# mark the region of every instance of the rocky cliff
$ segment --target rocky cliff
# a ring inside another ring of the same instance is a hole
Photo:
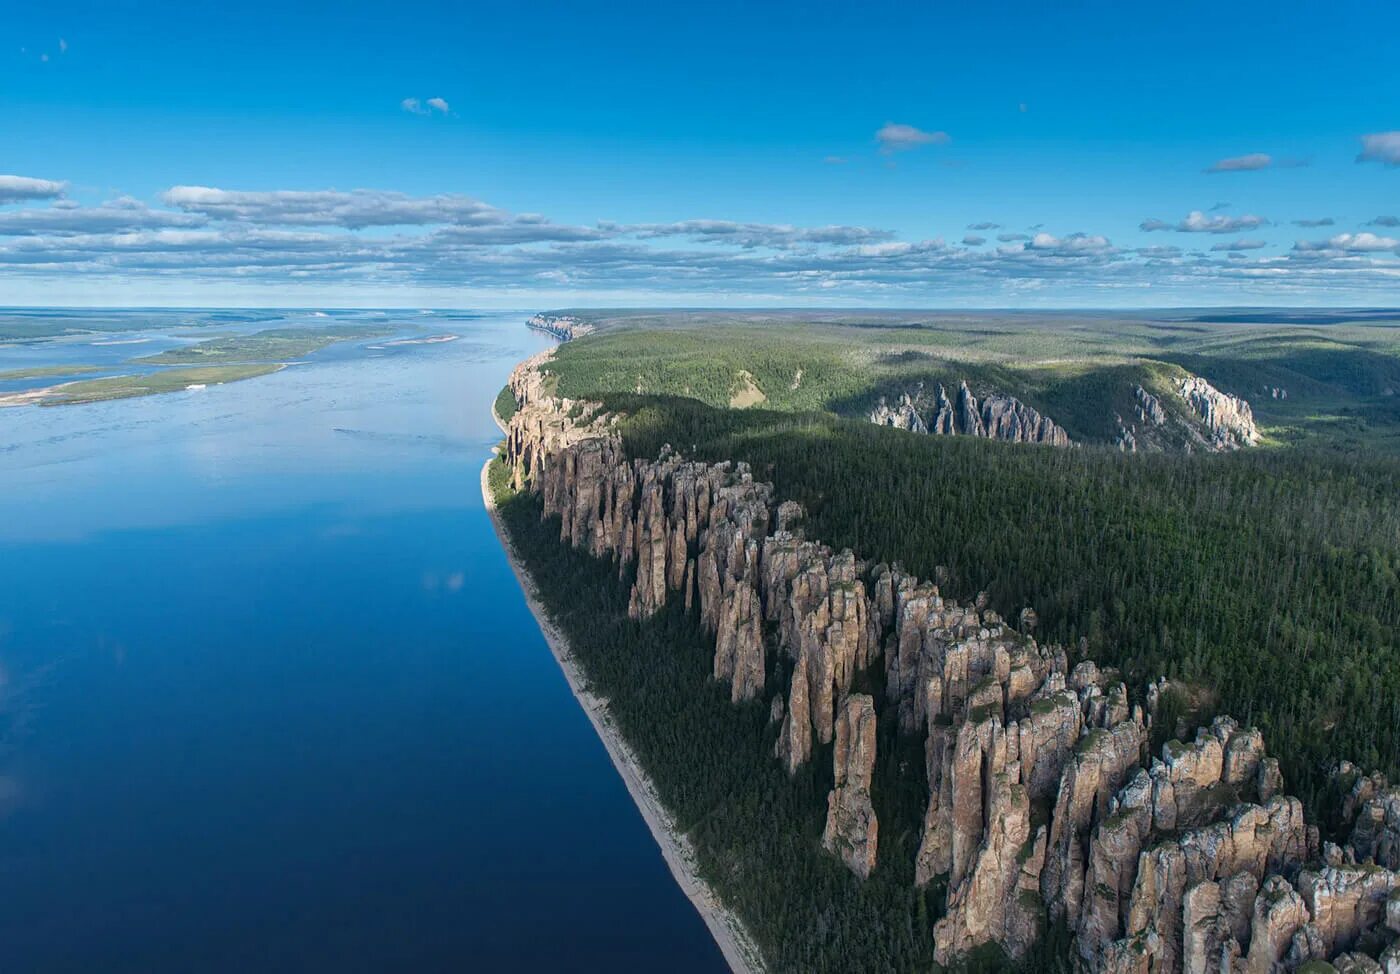
[[[921,383],[914,391],[901,395],[897,403],[891,406],[883,397],[868,417],[875,423],[925,434],[970,436],[1063,446],[1071,444],[1068,435],[1049,418],[1012,397],[991,392],[979,403],[965,381],[960,384],[954,398],[950,398],[944,387],[939,383],[932,394],[927,394]]]
[[[546,332],[563,341],[567,341],[588,333],[593,330],[592,326],[573,316],[538,313],[526,321],[529,327]]]
[[[1208,444],[1219,451],[1257,445],[1259,436],[1250,405],[1244,399],[1220,391],[1200,376],[1187,376],[1179,381],[1177,391],[1204,426]]]
[[[561,541],[615,562],[630,591],[630,613],[640,620],[675,602],[715,637],[714,674],[736,704],[753,701],[781,722],[774,758],[793,772],[831,743],[834,778],[821,845],[863,878],[878,867],[878,823],[871,796],[878,721],[896,721],[901,733],[923,738],[928,801],[914,869],[917,884],[947,876],[947,909],[932,928],[938,960],[947,963],[994,941],[1013,957],[1024,956],[1051,922],[1065,925],[1084,968],[1104,972],[1287,972],[1328,960],[1339,970],[1400,972],[1400,789],[1344,763],[1335,770],[1345,844],[1324,843],[1284,784],[1259,732],[1225,717],[1149,754],[1153,716],[1164,682],[1135,697],[1116,674],[1014,630],[979,600],[962,604],[894,565],[873,565],[804,536],[800,506],[780,499],[742,463],[697,464],[665,449],[656,460],[627,459],[613,420],[594,406],[550,397],[546,354],[521,365],[510,381],[521,408],[511,421],[505,449],[517,486],[539,494],[545,517],[559,517]],[[862,673],[882,669],[882,700],[854,690]]]

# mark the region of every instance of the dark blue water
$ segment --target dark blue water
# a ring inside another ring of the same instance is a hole
[[[336,355],[272,376],[193,393],[93,405],[0,410],[0,971],[724,970],[718,951],[678,888],[542,640],[499,548],[479,496],[479,469],[497,435],[487,410],[513,363],[545,344],[515,316],[450,323],[461,341]]]

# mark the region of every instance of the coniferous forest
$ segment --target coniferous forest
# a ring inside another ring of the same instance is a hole
[[[913,865],[926,798],[921,743],[882,731],[872,792],[881,824],[881,866],[864,883],[819,847],[828,793],[832,786],[831,744],[823,746],[791,780],[771,754],[778,731],[762,701],[735,707],[726,689],[711,678],[713,647],[692,618],[673,603],[644,623],[627,619],[628,578],[619,578],[615,564],[560,544],[558,518],[541,519],[540,499],[528,493],[510,493],[505,465],[493,460],[492,484],[503,523],[534,581],[541,601],[566,638],[593,691],[609,700],[609,712],[696,853],[704,879],[742,919],[774,972],[933,971],[932,924],[943,912],[943,887],[914,888]],[[1051,933],[1021,969],[1069,971],[1067,941]],[[995,947],[972,959],[969,969],[1000,970],[1008,965]],[[783,678],[775,652],[770,686]]]
[[[985,591],[993,609],[1012,621],[1032,607],[1037,640],[1065,645],[1071,656],[1118,667],[1133,694],[1163,675],[1172,682],[1154,727],[1154,748],[1224,712],[1261,729],[1286,781],[1327,835],[1338,803],[1327,773],[1338,758],[1397,776],[1400,759],[1400,457],[1371,447],[1386,439],[1305,437],[1300,443],[1223,453],[1122,453],[1104,446],[1052,447],[973,438],[918,435],[790,402],[782,409],[736,408],[732,388],[696,369],[703,348],[674,364],[665,342],[652,336],[641,347],[665,353],[642,394],[616,391],[637,366],[624,353],[601,370],[590,339],[565,346],[558,386],[563,395],[603,400],[631,457],[651,459],[668,445],[692,460],[748,462],[756,479],[773,482],[776,498],[803,504],[806,536],[942,583],[943,594],[967,601]],[[935,970],[931,930],[945,908],[941,879],[923,891],[913,885],[913,862],[927,800],[922,739],[901,737],[885,703],[880,666],[860,677],[882,711],[872,795],[880,825],[880,864],[863,883],[819,847],[831,777],[830,744],[789,779],[772,755],[778,730],[762,701],[735,707],[711,676],[713,641],[674,603],[643,623],[627,619],[629,573],[560,544],[557,519],[541,520],[538,498],[510,493],[498,463],[495,481],[504,520],[549,610],[698,855],[704,877],[745,922],[773,971]],[[808,393],[808,382],[857,386],[866,377],[812,367],[805,349],[799,374],[790,355],[768,372],[794,375],[791,396]],[[1021,970],[1068,970],[1069,936],[1058,927],[1046,931]],[[1081,417],[1104,407],[1088,378],[1045,394],[1074,397]],[[771,644],[765,701],[788,686],[791,663]],[[742,361],[741,385],[777,382],[744,351],[719,371]],[[1007,959],[993,946],[964,960],[969,970],[1004,970]]]
[[[994,608],[1013,619],[1027,605],[1039,615],[1038,638],[1085,650],[1088,658],[1120,667],[1132,688],[1164,675],[1188,688],[1190,709],[1200,720],[1222,711],[1259,726],[1283,765],[1290,790],[1316,808],[1329,762],[1341,757],[1394,775],[1400,760],[1400,460],[1329,451],[1276,450],[1214,455],[1136,455],[915,435],[818,413],[793,414],[713,409],[688,399],[613,397],[607,405],[628,414],[623,437],[634,456],[654,456],[664,442],[699,460],[748,460],[758,478],[774,482],[778,496],[806,506],[810,535],[875,561],[897,561],[924,579],[946,566],[952,595],[968,598],[985,589]]]

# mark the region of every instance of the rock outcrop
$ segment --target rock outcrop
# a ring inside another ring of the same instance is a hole
[[[691,462],[664,448],[655,460],[628,459],[610,418],[593,405],[549,397],[545,356],[523,364],[510,381],[521,408],[511,420],[505,448],[516,486],[539,495],[545,517],[558,517],[561,542],[613,561],[630,590],[630,615],[642,622],[666,606],[677,605],[714,637],[713,675],[737,705],[761,706],[777,733],[774,756],[792,774],[831,744],[834,777],[821,844],[861,878],[879,868],[873,773],[880,718],[898,723],[886,732],[922,736],[928,796],[915,862],[916,884],[946,876],[947,908],[932,929],[937,960],[948,965],[982,945],[996,943],[1014,958],[1027,954],[1049,922],[1065,925],[1086,971],[1288,973],[1311,961],[1330,961],[1340,970],[1400,969],[1400,789],[1344,763],[1336,771],[1345,845],[1323,844],[1284,783],[1261,733],[1224,716],[1149,755],[1148,739],[1165,682],[1149,685],[1138,706],[1118,674],[1031,638],[1035,614],[1022,614],[1021,632],[1007,626],[982,597],[963,604],[942,594],[938,578],[922,581],[894,565],[870,565],[804,536],[802,508],[779,500],[744,464]],[[968,395],[949,420],[954,426],[982,416]],[[1247,443],[1239,427],[1222,418],[1216,427]]]
[[[1209,445],[1218,450],[1229,450],[1257,444],[1259,435],[1249,403],[1239,397],[1221,392],[1200,376],[1187,376],[1179,381],[1177,388],[1179,394],[1206,429]]]
[[[862,878],[867,878],[876,865],[878,825],[871,798],[870,789],[875,760],[877,728],[873,697],[863,694],[853,694],[848,697],[836,723],[834,757],[834,787],[828,797],[828,811],[822,846],[842,859],[851,870]]]
[[[527,325],[531,328],[549,333],[561,341],[568,341],[588,333],[593,330],[593,326],[586,323],[574,316],[539,313],[527,320]]]
[[[1049,418],[1011,396],[990,392],[979,402],[964,380],[952,399],[940,383],[931,395],[926,394],[921,383],[912,393],[902,394],[896,404],[890,405],[883,397],[868,417],[874,423],[919,433],[973,436],[1019,442],[1069,446],[1069,436]]]

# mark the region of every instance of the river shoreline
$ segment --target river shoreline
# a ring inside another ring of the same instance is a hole
[[[734,974],[761,974],[763,967],[760,953],[738,919],[700,878],[692,849],[660,801],[651,782],[608,715],[607,701],[591,693],[564,636],[550,621],[536,594],[535,586],[513,546],[496,509],[489,483],[490,459],[481,467],[482,498],[503,550],[540,629],[573,694],[590,721],[662,853],[672,876],[700,915]],[[493,408],[493,419],[504,429]]]

